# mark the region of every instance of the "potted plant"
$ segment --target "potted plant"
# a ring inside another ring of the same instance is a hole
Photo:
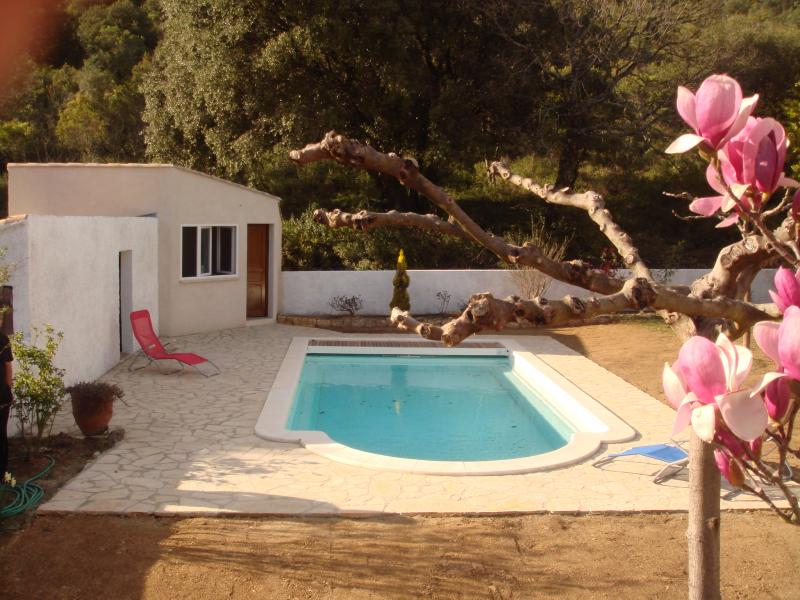
[[[124,391],[116,385],[97,381],[91,382],[80,382],[68,387],[66,391],[70,393],[72,405],[72,411],[77,425],[85,436],[99,435],[106,432],[113,413],[113,404],[115,400],[124,398]]]

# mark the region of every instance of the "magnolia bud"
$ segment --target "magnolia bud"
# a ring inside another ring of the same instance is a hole
[[[727,478],[730,484],[735,487],[742,487],[744,483],[745,479],[744,474],[740,466],[738,460],[731,458],[729,462],[729,473]]]

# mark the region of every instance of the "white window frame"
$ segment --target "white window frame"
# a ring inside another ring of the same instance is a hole
[[[212,251],[213,247],[212,230],[212,226],[199,226],[197,229],[196,243],[197,241],[197,262],[196,269],[197,277],[207,277],[212,276]],[[203,239],[205,233],[207,236],[207,251],[203,254]],[[204,257],[207,270],[203,270]]]
[[[179,234],[180,254],[179,268],[180,280],[190,282],[202,280],[209,280],[230,279],[238,277],[239,251],[238,253],[239,226],[235,224],[220,223],[216,224],[196,224],[188,223],[179,225]],[[221,249],[218,243],[216,250],[213,241],[213,230],[215,228],[230,228],[234,230],[231,242],[232,262],[232,272],[226,273],[213,274],[215,260],[218,265],[221,258]],[[183,232],[185,228],[195,228],[197,232],[196,239],[196,276],[183,276],[183,256],[184,252],[183,241]],[[202,231],[207,229],[209,241],[207,255],[208,272],[201,271],[202,262]]]
[[[216,254],[214,257],[215,264],[217,265],[220,272],[217,276],[236,275],[237,269],[237,257],[238,255],[236,245],[237,245],[238,233],[237,226],[218,225],[218,228],[233,228],[233,235],[231,241],[231,248],[230,248],[232,260],[231,271],[225,272],[218,266],[221,264],[221,244],[216,244]],[[213,239],[213,231],[212,233],[212,241]]]

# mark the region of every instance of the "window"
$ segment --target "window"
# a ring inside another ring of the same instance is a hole
[[[198,225],[196,226],[182,226],[182,239],[181,272],[183,278],[203,277],[236,274],[236,226],[220,226]]]

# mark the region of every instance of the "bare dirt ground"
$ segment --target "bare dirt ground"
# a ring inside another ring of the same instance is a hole
[[[49,599],[300,598],[362,599],[367,598],[681,598],[686,596],[685,514],[638,514],[634,515],[534,515],[491,517],[441,516],[397,516],[371,519],[295,518],[173,518],[90,516],[40,516],[0,535],[0,597]],[[722,583],[724,598],[800,598],[800,531],[767,512],[725,513],[722,519]],[[561,329],[545,332],[659,398],[662,363],[674,360],[680,344],[665,327],[652,322],[631,322]],[[762,356],[758,366],[767,367]]]

